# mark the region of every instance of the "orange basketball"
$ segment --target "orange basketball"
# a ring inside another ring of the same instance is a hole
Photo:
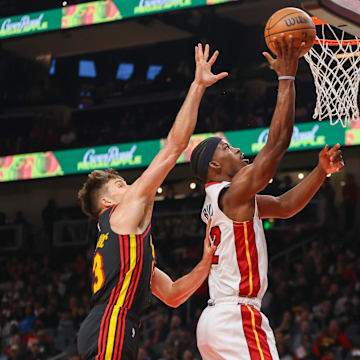
[[[279,37],[281,33],[285,33],[285,39],[288,39],[289,35],[292,35],[294,40],[293,44],[294,48],[300,47],[301,43],[305,41],[305,47],[301,54],[301,56],[305,55],[311,48],[315,42],[316,32],[316,27],[311,18],[307,13],[300,9],[292,7],[287,7],[275,12],[269,19],[266,24],[264,34],[266,43],[269,49],[276,55],[276,49],[273,40],[274,36]]]

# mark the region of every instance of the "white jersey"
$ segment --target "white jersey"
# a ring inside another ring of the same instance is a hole
[[[211,299],[217,299],[232,296],[237,296],[245,298],[257,298],[260,303],[266,291],[267,287],[268,258],[266,241],[264,232],[262,222],[258,215],[257,204],[255,199],[255,210],[253,219],[245,222],[237,222],[230,219],[220,210],[218,203],[219,195],[223,189],[230,186],[230,182],[225,182],[210,183],[206,185],[206,196],[201,216],[203,221],[207,223],[210,217],[212,219],[211,228],[211,238],[217,247],[214,255],[209,277],[209,290]]]

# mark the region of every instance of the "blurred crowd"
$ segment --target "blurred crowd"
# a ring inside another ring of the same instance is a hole
[[[152,139],[166,137],[180,107],[183,98],[180,94],[176,99],[159,101],[148,104],[139,103],[118,108],[106,108],[74,112],[71,117],[57,121],[48,117],[27,117],[16,119],[12,119],[13,123],[8,125],[10,130],[0,136],[0,156],[52,150],[66,149]],[[246,106],[243,102],[244,97],[241,91],[222,95],[210,95],[204,98],[201,108],[196,133],[236,130],[269,126],[275,104],[256,104],[252,107]],[[299,105],[296,114],[296,122],[311,121],[312,102]],[[266,98],[274,100],[275,88],[268,91],[273,94]]]
[[[36,255],[30,256],[20,255],[1,262],[1,312],[0,317],[1,359],[27,359],[31,360],[42,359],[47,359],[58,353],[68,350],[69,358],[73,360],[79,359],[74,346],[77,331],[81,322],[85,317],[90,307],[89,284],[89,264],[80,254],[75,261],[55,263],[54,257]]]
[[[49,80],[39,83],[38,78],[45,77],[36,71],[30,72],[34,78],[29,79],[29,68],[25,72],[27,81],[17,74],[17,81],[11,81],[11,87],[0,88],[0,101],[5,101],[0,115],[6,124],[6,130],[0,134],[0,156],[54,150],[154,139],[166,137],[186,94],[189,85],[193,78],[193,60],[191,55],[185,60],[183,54],[178,63],[168,64],[155,80],[130,79],[126,81],[77,79],[64,74],[56,75],[60,78]],[[276,102],[277,84],[272,72],[260,65],[258,57],[246,74],[241,63],[230,69],[230,77],[208,90],[201,104],[196,133],[245,129],[269,126]],[[313,85],[307,78],[299,75],[297,82],[296,122],[312,121],[312,114],[315,99]],[[32,99],[38,87],[42,89],[38,99]],[[188,50],[190,45],[186,43],[181,45]],[[28,81],[27,88],[22,82]]]
[[[344,191],[344,210],[335,207],[332,188],[327,182],[314,200],[316,205],[323,198],[324,206],[310,205],[299,218],[274,224],[266,232],[270,257],[269,288],[263,300],[262,309],[269,319],[274,331],[281,360],[360,360],[360,246],[356,236],[358,230],[355,219],[349,218],[345,225],[337,220],[340,211],[350,213],[349,207],[358,205],[356,182],[349,182]],[[67,352],[63,359],[80,360],[76,350],[76,335],[80,325],[90,308],[90,288],[91,254],[86,247],[63,250],[54,248],[51,255],[21,252],[0,258],[0,359],[25,360],[48,359],[57,354]],[[201,257],[204,232],[204,226],[197,215],[202,203],[202,197],[193,196],[182,200],[172,198],[157,202],[152,223],[152,229],[157,255],[157,265],[175,279],[189,272]],[[206,281],[196,292],[187,303],[174,310],[167,307],[154,298],[145,316],[138,360],[190,360],[201,359],[196,347],[195,331],[197,321],[207,302],[208,289]],[[265,192],[282,193],[292,186],[291,179],[275,180]],[[44,224],[55,220],[60,211],[51,200],[43,212]],[[303,243],[289,257],[280,254],[285,250]],[[325,208],[325,222],[316,220],[315,214]]]

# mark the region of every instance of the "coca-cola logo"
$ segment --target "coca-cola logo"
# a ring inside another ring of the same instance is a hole
[[[12,22],[12,18],[8,18],[4,20],[1,26],[1,31],[4,32],[14,31],[15,32],[22,32],[25,30],[30,30],[40,28],[44,17],[44,13],[41,13],[37,18],[33,19],[31,19],[29,15],[24,15],[20,20],[16,22]]]

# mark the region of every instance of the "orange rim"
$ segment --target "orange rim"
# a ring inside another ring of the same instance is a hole
[[[341,41],[335,40],[322,39],[316,38],[315,43],[316,44],[326,44],[330,46],[338,46],[341,44],[346,46],[347,45],[355,45],[359,44],[360,40],[360,39],[344,40]],[[315,25],[319,26],[320,25],[324,25],[328,24],[328,23],[318,18],[319,17],[312,16],[312,19]]]
[[[359,40],[355,39],[351,40],[346,40],[340,41],[334,40],[320,39],[316,39],[315,42],[315,44],[319,44],[317,45],[324,44],[322,45],[326,44],[330,46],[338,46],[341,44],[346,46],[347,45],[356,45],[360,42],[360,38]]]
[[[312,15],[312,19],[315,25],[320,25],[327,24],[326,22],[317,17],[313,16]]]

